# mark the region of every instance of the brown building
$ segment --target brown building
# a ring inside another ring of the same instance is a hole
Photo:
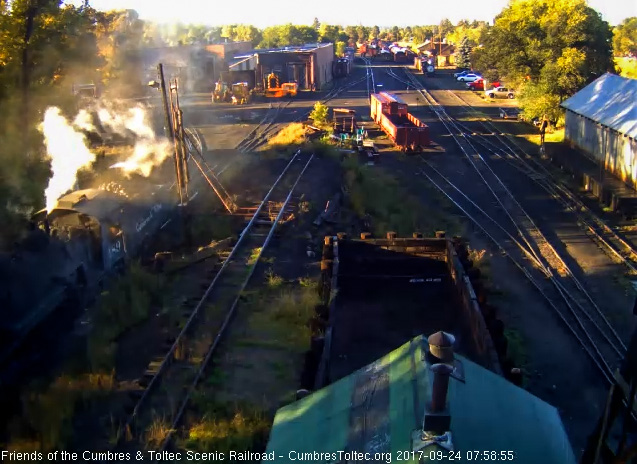
[[[240,42],[227,42],[215,44],[209,44],[205,46],[205,49],[222,60],[227,60],[231,59],[235,56],[249,52],[253,49],[251,41],[242,41]]]
[[[430,56],[435,56],[436,61],[435,63],[437,67],[451,66],[455,64],[455,46],[447,43],[443,41],[442,43],[437,41],[433,42],[429,40],[415,47],[416,51],[420,54]]]
[[[210,91],[223,71],[228,70],[228,62],[237,54],[252,50],[251,42],[226,42],[217,44],[193,45],[185,45],[170,47],[158,47],[142,49],[140,53],[140,63],[142,75],[142,83],[145,84],[149,81],[157,78],[157,65],[161,62],[164,66],[165,77],[169,79],[177,76],[180,81],[180,86],[185,92]]]
[[[290,82],[296,82],[301,90],[321,89],[332,80],[332,63],[334,59],[334,48],[332,42],[323,44],[308,44],[301,46],[293,46],[277,49],[257,50],[249,54],[236,56],[235,60],[230,64],[229,68],[231,75],[244,76],[246,72],[254,73],[254,80],[257,86],[263,86],[265,79],[270,73],[274,73],[278,76],[281,83]]]

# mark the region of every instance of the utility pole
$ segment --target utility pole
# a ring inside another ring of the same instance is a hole
[[[442,20],[441,23],[439,27],[439,57],[441,57],[442,55]],[[438,60],[438,62],[440,62],[440,58]]]
[[[188,178],[186,152],[183,127],[181,123],[181,112],[179,105],[177,90],[177,83],[170,86],[170,94],[169,96],[162,63],[159,63],[157,69],[159,82],[151,81],[148,85],[161,91],[164,115],[164,127],[165,135],[173,144],[174,152],[173,156],[175,169],[176,181],[179,198],[179,215],[181,219],[181,223],[184,236],[187,246],[191,244],[187,213],[183,210],[188,201],[187,184]],[[173,87],[176,95],[173,103]],[[184,192],[186,196],[184,203]]]
[[[170,118],[170,113],[167,92],[164,74],[163,68],[163,64],[159,62],[158,67],[158,73],[160,89],[162,95],[162,99],[164,110],[164,128],[166,137],[170,140],[174,139],[173,138],[172,126]]]
[[[175,153],[175,160],[177,168],[177,177],[179,184],[180,192],[180,196],[185,195],[188,199],[188,185],[189,177],[187,161],[188,155],[185,140],[185,134],[183,124],[183,113],[180,107],[179,96],[178,94],[179,82],[176,78],[170,82],[170,101],[171,113],[173,124],[173,133]]]

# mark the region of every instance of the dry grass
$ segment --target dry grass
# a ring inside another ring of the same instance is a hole
[[[247,406],[236,407],[232,412],[224,411],[221,406],[208,405],[207,409],[211,412],[198,422],[190,427],[184,447],[202,452],[218,452],[227,453],[232,450],[239,452],[256,450],[264,446],[270,429],[271,421],[263,412],[253,407]]]
[[[556,129],[552,132],[547,132],[545,135],[545,143],[562,143],[564,140],[564,129]],[[530,142],[540,147],[541,143],[539,132],[538,134],[528,134],[521,136]]]
[[[158,449],[168,436],[173,430],[167,420],[163,417],[155,417],[145,434],[144,439],[146,449]]]
[[[282,148],[286,148],[292,145],[300,145],[306,141],[307,130],[302,123],[291,123],[276,134],[268,142],[268,146],[275,149]]]
[[[10,441],[7,448],[18,450],[26,443],[34,444],[30,450],[39,449],[46,451],[51,450],[65,448],[71,439],[73,432],[73,419],[77,408],[81,406],[88,407],[93,400],[112,391],[115,387],[114,373],[105,374],[62,375],[56,378],[46,389],[38,391],[33,389],[24,395],[22,399],[23,407],[23,415],[14,425],[19,431]],[[25,429],[30,430],[31,437],[27,437],[24,433]]]
[[[247,266],[251,266],[256,264],[259,258],[262,251],[262,247],[258,247],[253,249],[249,258],[248,257]]]
[[[468,258],[472,261],[475,268],[479,269],[481,273],[485,279],[489,279],[490,273],[490,263],[488,258],[486,249],[479,250],[468,247]]]
[[[268,270],[265,275],[266,275],[266,281],[268,288],[269,288],[273,289],[278,288],[282,285],[284,281],[282,277],[274,273],[272,269],[268,269]]]

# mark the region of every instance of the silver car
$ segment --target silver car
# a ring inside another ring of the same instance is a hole
[[[490,90],[485,91],[486,95],[491,98],[507,98],[511,99],[515,98],[514,91],[508,88],[500,86]]]
[[[463,82],[472,82],[476,80],[481,78],[482,76],[472,73],[467,73],[469,74],[462,75],[457,78],[458,81]]]

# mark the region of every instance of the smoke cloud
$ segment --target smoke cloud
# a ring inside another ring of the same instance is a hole
[[[46,110],[40,129],[43,133],[48,155],[51,161],[52,176],[45,191],[46,205],[47,211],[51,211],[59,197],[73,187],[77,180],[77,172],[82,168],[91,165],[95,160],[96,156],[87,147],[84,135],[76,131],[61,114],[60,108],[51,107]]]
[[[77,181],[77,174],[80,169],[88,167],[95,161],[96,155],[89,149],[84,132],[99,133],[104,140],[110,140],[113,133],[131,141],[132,148],[131,154],[122,161],[113,164],[111,168],[120,169],[126,178],[134,173],[148,177],[156,166],[160,165],[172,152],[172,145],[165,137],[157,137],[149,123],[146,109],[141,106],[122,108],[110,103],[103,103],[93,108],[80,110],[71,123],[61,113],[59,108],[51,107],[46,110],[40,129],[44,135],[47,153],[51,160],[52,175],[45,193],[47,210],[51,211],[59,197],[74,187]]]

